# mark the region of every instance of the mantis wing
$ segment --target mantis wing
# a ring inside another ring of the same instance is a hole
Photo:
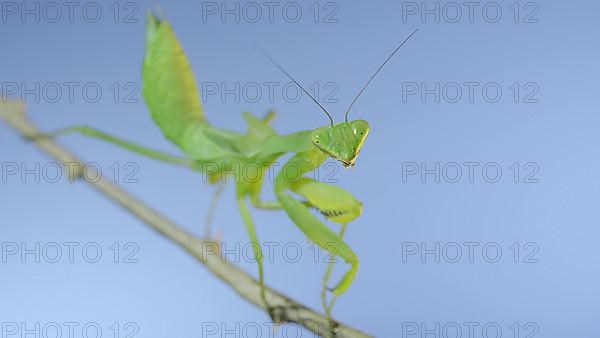
[[[181,146],[185,140],[184,135],[186,130],[191,124],[206,123],[199,98],[199,91],[188,60],[169,22],[165,20],[160,20],[149,12],[148,17],[146,39],[146,52],[142,71],[143,81],[143,95],[153,118],[169,140]]]
[[[170,24],[167,20],[160,20],[149,12],[146,37],[146,53],[142,70],[143,80],[143,95],[153,118],[168,139],[179,146],[192,160],[211,160],[218,159],[228,156],[239,156],[240,154],[233,141],[237,134],[214,129],[206,122],[199,98],[199,91],[187,57]]]

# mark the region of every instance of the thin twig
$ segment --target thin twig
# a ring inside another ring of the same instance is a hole
[[[137,199],[116,185],[103,178],[94,183],[89,182],[93,187],[116,203],[123,207],[143,221],[155,231],[174,242],[202,263],[217,277],[229,285],[244,299],[252,303],[266,312],[268,312],[260,297],[260,286],[256,279],[221,258],[217,243],[196,237],[150,207]],[[333,322],[323,315],[271,288],[267,288],[266,297],[270,305],[277,308],[276,321],[282,323],[296,323],[321,336],[326,337],[332,336],[335,331],[335,338],[354,337],[370,337],[364,333],[338,322]],[[24,137],[38,135],[41,131],[29,122],[25,115],[25,105],[18,102],[0,102],[0,117],[4,120]],[[70,170],[70,180],[74,180],[82,176],[82,162],[73,154],[59,145],[51,139],[40,138],[32,142],[46,153],[61,163],[79,163],[78,170]]]

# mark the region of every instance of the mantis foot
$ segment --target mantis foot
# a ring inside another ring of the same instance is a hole
[[[335,321],[330,319],[329,324],[329,333],[330,333],[329,337],[333,338],[337,336],[337,334],[339,331],[339,324]]]
[[[273,307],[267,304],[266,303],[268,313],[273,323],[280,323],[283,321],[285,312],[285,308],[281,306],[273,306]]]

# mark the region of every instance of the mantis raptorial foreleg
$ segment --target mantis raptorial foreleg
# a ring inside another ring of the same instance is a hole
[[[319,210],[330,221],[341,224],[350,222],[357,218],[362,213],[362,203],[356,199],[353,195],[340,187],[331,185],[306,177],[303,177],[290,184],[290,190],[306,198],[309,205]]]
[[[347,223],[352,221],[360,215],[362,211],[362,203],[355,198],[352,194],[339,187],[316,181],[307,177],[303,177],[297,181],[291,184],[291,190],[300,195],[306,198],[311,205],[319,210],[329,221],[343,224],[339,234],[340,239],[342,239],[346,229]],[[329,304],[327,302],[327,293],[329,280],[334,267],[335,260],[330,260],[323,282],[321,296],[322,304],[327,316],[331,317],[331,311],[337,298],[337,294],[334,294]]]
[[[278,199],[289,216],[293,221],[304,233],[309,239],[317,244],[323,249],[329,251],[332,255],[339,256],[352,266],[350,270],[345,274],[340,282],[331,290],[335,295],[339,295],[346,291],[351,284],[358,270],[358,259],[355,253],[351,249],[339,236],[323,223],[310,211],[308,207],[287,192],[295,184],[305,185],[304,193],[314,201],[323,204],[324,201],[320,200],[314,192],[320,189],[325,189],[325,185],[312,181],[319,184],[317,186],[302,180],[301,176],[315,169],[326,159],[326,155],[317,150],[296,154],[282,169],[275,181],[275,191]],[[289,172],[292,167],[298,171],[296,178],[290,178]],[[312,185],[312,188],[306,185]]]
[[[66,128],[50,133],[37,135],[32,137],[33,139],[38,138],[49,137],[53,138],[62,135],[74,133],[79,133],[85,136],[102,140],[146,157],[191,168],[193,167],[193,162],[188,159],[169,154],[136,144],[91,127],[83,126],[75,126]]]
[[[342,223],[342,229],[339,236],[342,239],[347,223],[352,221],[360,215],[362,210],[362,203],[355,198],[352,194],[339,187],[316,181],[307,177],[302,177],[293,180],[289,184],[289,190],[307,199],[299,202],[306,207],[316,208],[329,220],[336,223]],[[321,295],[324,308],[328,316],[329,315],[337,297],[335,294],[329,304],[327,304],[327,296],[328,284],[334,265],[333,259],[329,264],[323,283],[323,291]],[[284,206],[278,201],[262,201],[256,189],[256,193],[251,195],[250,200],[255,207],[265,209],[280,209]],[[333,246],[336,251],[336,243],[328,243],[329,246]]]
[[[317,209],[332,222],[339,223],[349,222],[360,216],[362,209],[362,203],[356,199],[353,195],[341,188],[317,181],[307,177],[302,177],[290,183],[290,190],[306,198],[306,201],[301,201],[305,206],[312,207]],[[252,205],[259,209],[276,210],[284,208],[280,201],[263,201],[257,193],[250,196]]]

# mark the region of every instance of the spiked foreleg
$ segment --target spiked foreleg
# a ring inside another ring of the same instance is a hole
[[[307,177],[303,177],[298,180],[290,184],[290,189],[294,192],[306,198],[309,205],[317,209],[329,220],[333,222],[342,224],[350,222],[357,218],[362,213],[362,203],[347,191],[339,187],[316,181]]]
[[[303,175],[317,168],[327,157],[319,149],[309,151],[297,154],[285,164],[275,180],[275,193],[282,206],[293,221],[308,238],[324,250],[329,251],[332,255],[339,256],[352,266],[338,284],[331,290],[334,294],[339,295],[345,292],[353,282],[358,269],[358,258],[352,250],[337,234],[324,224],[312,213],[306,205],[296,199],[287,192],[295,186],[299,192],[304,192],[306,197],[322,205],[329,203],[322,199],[316,198],[315,191],[323,187],[312,185],[303,179]]]

